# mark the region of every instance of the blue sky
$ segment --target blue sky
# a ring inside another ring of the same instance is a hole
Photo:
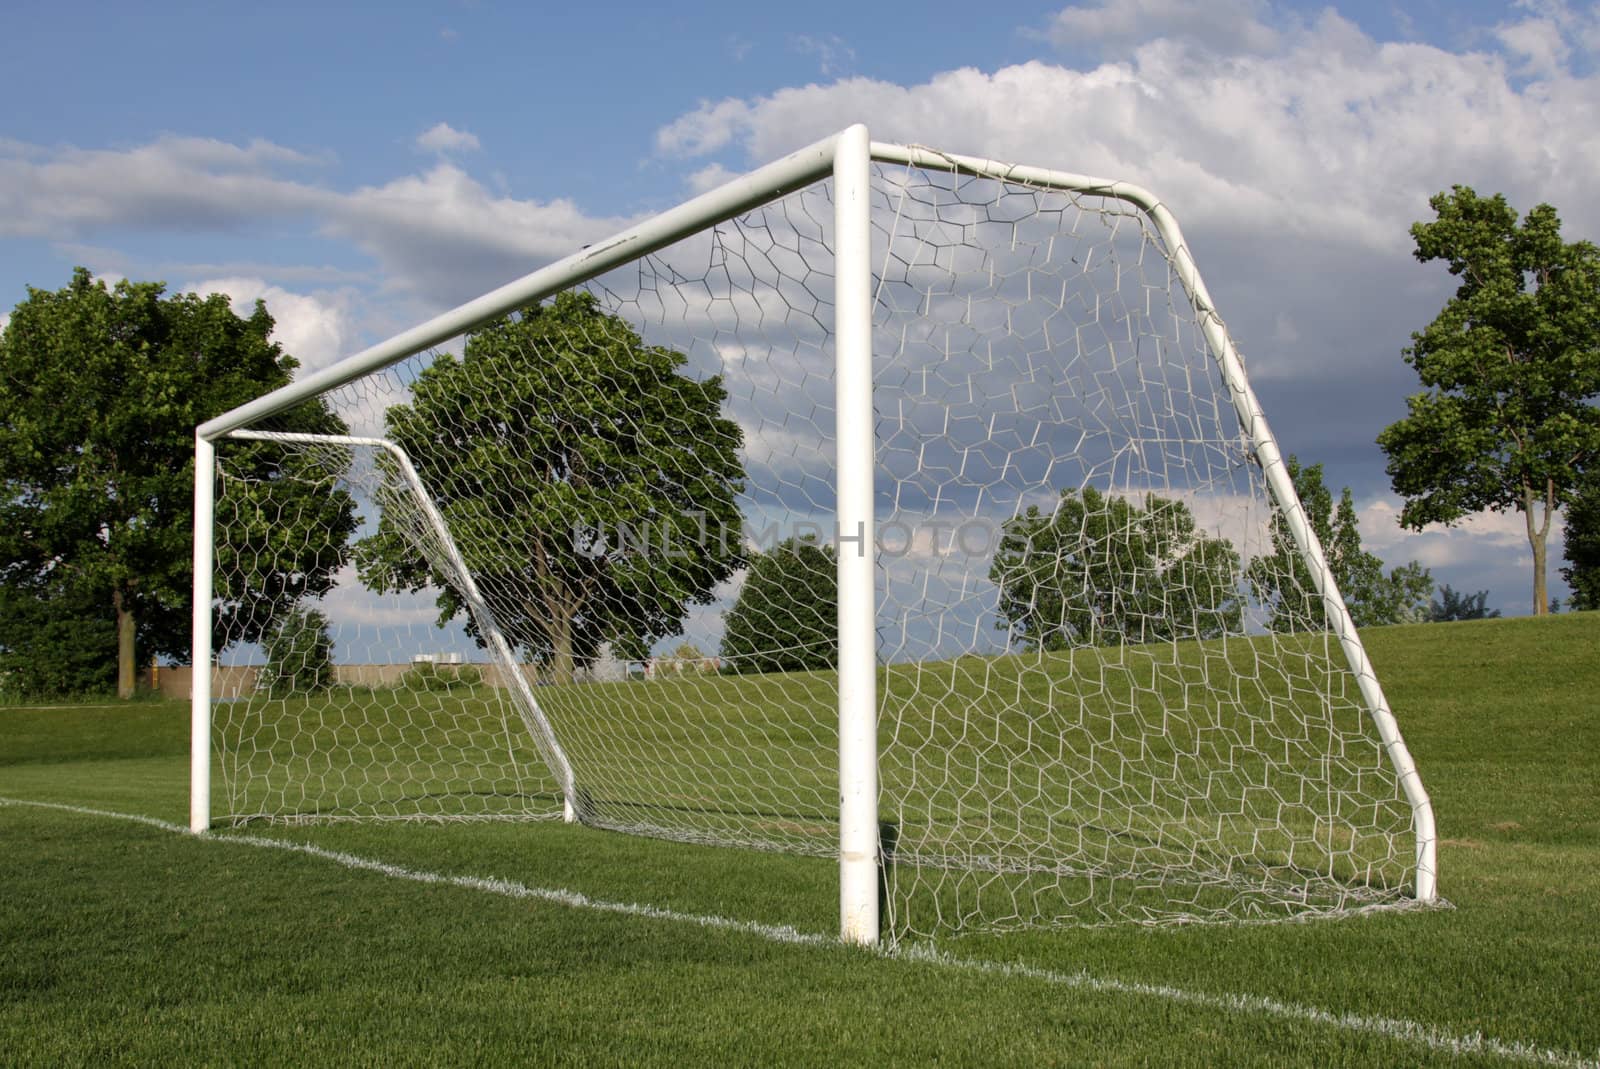
[[[58,289],[78,262],[109,278],[126,276],[268,300],[286,347],[317,367],[735,173],[860,119],[878,137],[1135,180],[1161,193],[1179,215],[1286,450],[1327,463],[1333,483],[1354,487],[1368,543],[1394,565],[1416,556],[1456,588],[1485,589],[1507,613],[1527,612],[1529,555],[1519,516],[1484,517],[1454,531],[1401,533],[1373,435],[1400,414],[1415,382],[1399,351],[1436,312],[1451,288],[1442,268],[1412,262],[1406,225],[1427,215],[1427,196],[1457,182],[1506,193],[1521,210],[1545,200],[1561,209],[1568,237],[1600,237],[1595,177],[1600,171],[1600,5],[1556,2],[1293,5],[1234,0],[1092,0],[976,9],[969,3],[252,5],[30,5],[11,16],[0,46],[0,90],[10,105],[0,123],[0,317],[33,286]]]

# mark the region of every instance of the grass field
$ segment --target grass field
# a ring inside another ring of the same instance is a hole
[[[185,835],[187,707],[173,704],[0,711],[0,1026],[0,1063],[25,1065],[187,1062],[390,1064],[1263,1064],[1600,1064],[1600,621],[1586,615],[1374,630],[1365,637],[1439,812],[1441,890],[1455,908],[1274,925],[1069,929],[955,937],[888,955],[837,947],[835,868],[824,859],[669,843],[555,824],[253,826],[200,838]]]
[[[894,664],[879,670],[879,820],[886,856],[887,928],[899,939],[1052,924],[1282,918],[1406,901],[1416,861],[1412,813],[1348,672],[1332,669],[1339,652],[1330,635],[1256,636]],[[838,853],[837,680],[831,671],[743,675],[687,673],[644,682],[586,682],[538,687],[536,716],[547,717],[573,769],[583,824],[708,845],[755,847],[830,858]],[[217,705],[216,817],[225,824],[363,819],[554,817],[561,812],[560,791],[508,690],[476,685],[435,690],[342,686],[307,692],[255,691]]]

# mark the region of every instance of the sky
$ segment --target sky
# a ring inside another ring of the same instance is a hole
[[[1413,260],[1408,225],[1429,217],[1428,197],[1457,183],[1504,194],[1517,209],[1555,204],[1568,238],[1600,238],[1599,4],[1553,2],[1299,5],[1236,0],[1089,0],[1080,4],[816,3],[801,5],[515,4],[29,5],[11,15],[0,45],[0,91],[11,104],[0,122],[0,323],[30,287],[60,289],[80,263],[104,278],[164,279],[172,291],[226,292],[242,303],[265,298],[284,347],[310,369],[337,359],[737,174],[860,120],[878,138],[1128,180],[1155,190],[1177,215],[1285,451],[1325,464],[1330,484],[1353,488],[1366,544],[1392,566],[1416,558],[1457,590],[1490,590],[1489,604],[1511,615],[1529,612],[1531,555],[1520,514],[1483,515],[1452,529],[1403,532],[1375,437],[1419,387],[1401,352],[1453,290],[1445,268]],[[1566,593],[1552,565],[1551,593]]]

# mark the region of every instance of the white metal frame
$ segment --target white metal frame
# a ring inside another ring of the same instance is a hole
[[[1425,903],[1437,898],[1436,830],[1429,799],[1315,535],[1299,503],[1281,453],[1174,218],[1160,201],[1141,187],[1059,171],[999,164],[985,159],[870,141],[866,126],[855,125],[335,364],[203,424],[196,434],[194,636],[191,772],[191,829],[209,828],[212,545],[215,441],[273,414],[449,340],[524,305],[533,303],[832,174],[835,185],[835,312],[838,512],[841,937],[852,943],[875,944],[879,930],[879,847],[876,733],[876,566],[873,522],[872,293],[869,203],[872,160],[1027,183],[1031,186],[1116,198],[1142,211],[1165,243],[1263,469],[1266,480],[1310,569],[1349,665],[1413,814],[1417,872],[1414,896]],[[571,770],[562,755],[556,772],[567,794],[569,818],[575,796]],[[363,438],[366,443],[395,451],[391,443]],[[272,437],[247,431],[238,437]]]
[[[399,444],[382,438],[285,432],[268,432],[239,429],[225,435],[230,439],[376,448],[385,452],[395,461],[399,473],[419,505],[432,533],[440,540],[461,593],[483,626],[483,635],[503,667],[515,664],[514,656],[444,520],[406,452]],[[523,673],[517,672],[502,673],[523,700],[517,711],[563,791],[565,820],[576,823],[581,809],[573,771],[564,749]]]

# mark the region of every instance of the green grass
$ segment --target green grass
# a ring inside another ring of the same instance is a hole
[[[1275,925],[1040,930],[943,938],[938,950],[967,962],[1020,964],[1033,972],[1006,973],[821,945],[790,945],[757,935],[505,896],[348,869],[325,859],[56,810],[0,805],[0,1061],[18,1065],[182,1062],[416,1064],[1425,1064],[1501,1062],[1510,1047],[1553,1051],[1557,1065],[1600,1058],[1600,705],[1600,614],[1372,630],[1366,641],[1439,812],[1441,890],[1456,908]],[[836,926],[835,868],[825,859],[677,844],[543,822],[530,824],[249,826],[242,835],[311,844],[439,874],[489,876],[626,903],[830,933]],[[0,795],[185,820],[187,707],[175,704],[112,709],[0,710]],[[1142,984],[1218,998],[1257,998],[1344,1015],[1409,1022],[1439,1037],[1485,1035],[1505,1046],[1457,1056],[1440,1046],[1250,1005],[1241,1009],[1150,993]],[[1080,973],[1121,987],[1060,981]]]
[[[880,815],[892,853],[888,901],[896,935],[927,936],[961,930],[1127,919],[1275,918],[1405,899],[1414,862],[1410,811],[1346,671],[1330,671],[1330,636],[1275,636],[895,665],[880,671]],[[692,674],[655,681],[540,687],[536,696],[576,770],[586,824],[697,842],[833,856],[837,849],[836,679],[831,671],[734,677]],[[338,688],[289,698],[260,694],[218,708],[222,819],[556,813],[559,793],[504,691],[482,688],[442,693]]]

